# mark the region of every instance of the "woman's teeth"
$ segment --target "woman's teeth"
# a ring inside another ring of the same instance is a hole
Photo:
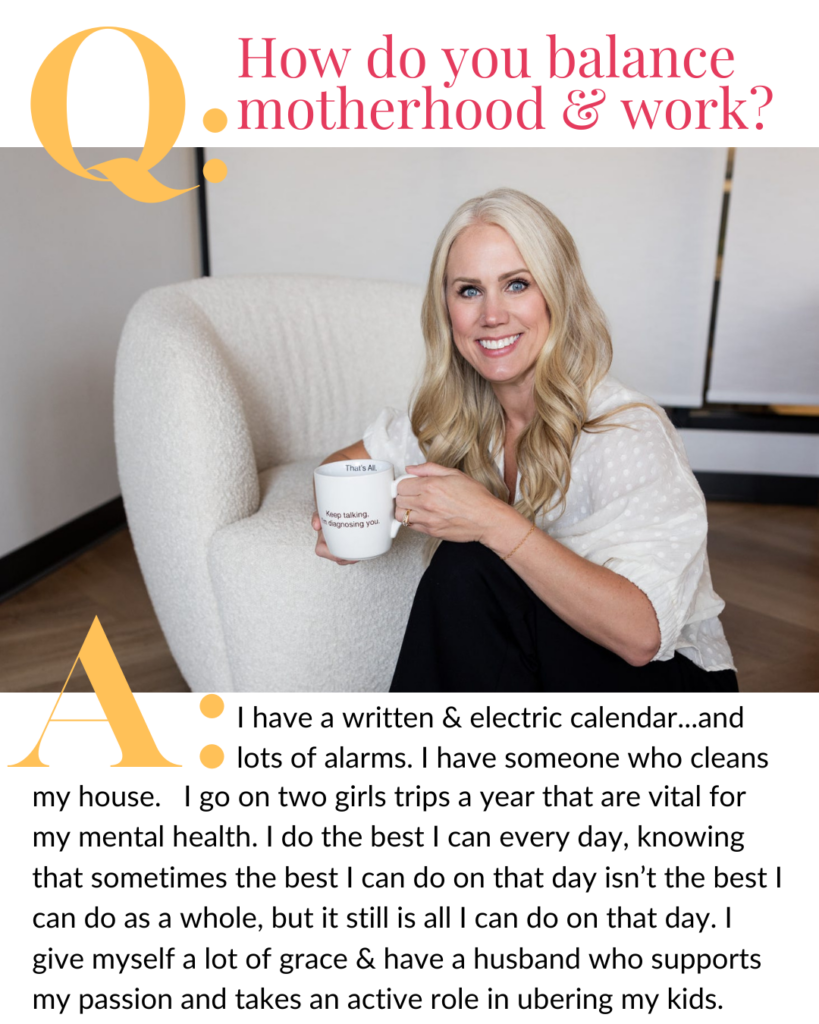
[[[518,340],[521,335],[519,333],[514,335],[497,339],[478,339],[479,343],[484,349],[495,350],[503,349],[512,345]]]

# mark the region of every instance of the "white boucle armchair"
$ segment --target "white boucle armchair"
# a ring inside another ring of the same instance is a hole
[[[359,438],[384,405],[405,408],[422,359],[419,288],[372,281],[297,276],[249,276],[203,279],[153,290],[141,297],[127,317],[117,358],[115,389],[115,433],[120,484],[135,549],[158,619],[184,678],[194,691],[386,691],[423,561],[422,537],[402,530],[387,556],[343,568],[314,556],[312,470],[326,454]]]

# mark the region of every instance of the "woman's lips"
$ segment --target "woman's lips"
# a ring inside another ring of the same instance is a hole
[[[482,350],[488,357],[501,357],[513,351],[522,334],[522,332],[516,334],[512,334],[501,337],[494,338],[490,337],[476,339]]]

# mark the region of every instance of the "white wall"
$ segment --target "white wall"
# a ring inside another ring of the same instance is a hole
[[[114,448],[112,405],[114,362],[119,336],[128,309],[142,292],[154,286],[199,276],[200,266],[196,191],[156,206],[135,202],[105,183],[95,184],[64,171],[41,149],[0,149],[0,190],[4,199],[0,239],[0,557],[119,495]],[[185,187],[196,184],[193,150],[174,150],[155,172],[168,186]],[[77,151],[86,166],[114,155],[138,155],[138,151]]]
[[[819,235],[819,149],[740,149],[736,153],[722,274],[709,399],[718,402],[819,405],[819,258],[816,248]]]
[[[217,275],[252,272],[324,273],[424,284],[434,243],[449,215],[465,199],[502,184],[521,189],[541,200],[563,219],[577,241],[590,283],[612,324],[617,375],[667,405],[701,406],[726,157],[725,149],[498,149],[265,149],[208,149],[208,157],[219,156],[228,166],[226,183],[207,187],[212,273]]]

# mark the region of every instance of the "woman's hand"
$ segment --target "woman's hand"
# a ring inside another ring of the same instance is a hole
[[[410,528],[433,537],[456,542],[482,541],[487,533],[500,525],[509,514],[518,515],[506,503],[492,495],[484,486],[460,471],[428,462],[417,466],[407,466],[407,471],[416,478],[399,483],[394,517],[402,523],[407,509],[411,510],[408,524]]]
[[[313,513],[311,524],[312,527],[318,534],[316,543],[315,552],[317,556],[327,559],[339,565],[344,565],[357,564],[353,561],[339,559],[332,555],[323,537],[320,518],[317,511]]]

